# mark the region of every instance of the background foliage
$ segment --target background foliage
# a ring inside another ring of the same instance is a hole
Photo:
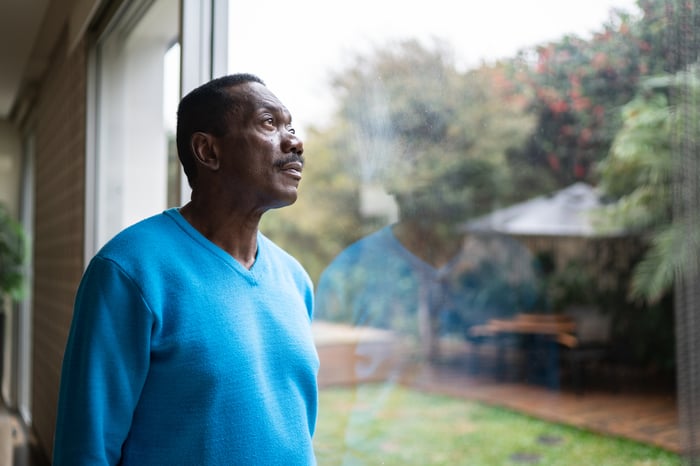
[[[694,230],[672,216],[671,193],[673,167],[670,140],[679,108],[670,100],[673,81],[697,60],[697,55],[673,56],[668,38],[678,29],[686,4],[679,2],[673,10],[663,0],[638,0],[641,14],[612,10],[609,19],[589,38],[570,36],[519,51],[514,57],[464,70],[456,68],[448,43],[409,41],[385,44],[368,53],[356,55],[345,69],[333,71],[330,83],[338,106],[332,121],[323,130],[311,128],[306,143],[307,165],[299,201],[295,205],[266,216],[262,229],[298,257],[316,281],[324,268],[345,246],[395,219],[365,212],[367,188],[380,188],[391,196],[421,189],[434,200],[431,221],[455,225],[492,210],[567,186],[577,180],[597,185],[611,202],[603,216],[609,227],[622,227],[647,240],[649,247],[629,279],[628,301],[623,320],[631,323],[630,314],[663,313],[665,318],[644,320],[663,323],[664,328],[639,328],[635,338],[647,339],[672,333],[672,289],[674,272],[686,251],[677,250],[678,236]]]
[[[26,244],[24,234],[19,223],[13,219],[5,206],[0,203],[0,311],[2,311],[3,303],[2,299],[7,296],[13,299],[19,299],[23,293],[23,269]]]

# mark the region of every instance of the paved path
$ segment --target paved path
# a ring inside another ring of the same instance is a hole
[[[597,390],[578,395],[572,392],[556,391],[532,385],[515,383],[504,383],[483,377],[479,378],[450,368],[427,367],[417,371],[405,381],[408,385],[427,391],[474,400],[505,407],[546,420],[575,426],[608,435],[618,436],[654,445],[676,453],[680,453],[680,433],[676,400],[672,394],[649,393],[628,393]]]

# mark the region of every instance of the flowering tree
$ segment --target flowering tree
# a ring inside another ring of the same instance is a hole
[[[304,148],[309,157],[299,199],[293,206],[275,212],[264,218],[264,231],[301,259],[314,278],[337,253],[350,243],[384,225],[388,219],[365,214],[362,210],[363,187],[380,187],[395,196],[421,190],[423,199],[432,207],[424,214],[436,223],[462,222],[502,204],[511,186],[511,169],[506,162],[506,154],[511,147],[521,146],[533,128],[534,118],[524,111],[527,101],[517,83],[509,78],[514,74],[509,62],[486,65],[473,70],[461,71],[453,64],[449,47],[440,41],[428,46],[416,40],[385,44],[369,53],[357,54],[344,69],[333,72],[331,84],[337,99],[337,110],[330,124],[321,129],[311,129]]]
[[[552,182],[558,188],[579,180],[596,183],[594,165],[607,156],[614,136],[621,127],[620,108],[635,95],[641,77],[657,72],[664,65],[662,36],[666,17],[663,13],[663,1],[640,1],[643,13],[640,19],[620,10],[613,10],[607,23],[589,39],[569,36],[520,54],[521,70],[514,78],[522,85],[531,89],[531,108],[537,115],[537,126],[525,147],[511,154],[512,161],[531,166],[542,183]]]

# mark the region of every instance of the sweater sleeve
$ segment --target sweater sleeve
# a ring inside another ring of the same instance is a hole
[[[54,445],[54,466],[114,465],[119,463],[123,444],[128,436],[134,411],[148,371],[153,315],[143,298],[138,286],[124,271],[111,261],[96,256],[86,271],[77,293],[72,324],[63,360]]]

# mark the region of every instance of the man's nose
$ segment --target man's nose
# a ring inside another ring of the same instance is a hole
[[[301,138],[297,135],[289,131],[283,141],[283,146],[282,148],[285,153],[291,152],[300,155],[303,153],[303,142]]]

